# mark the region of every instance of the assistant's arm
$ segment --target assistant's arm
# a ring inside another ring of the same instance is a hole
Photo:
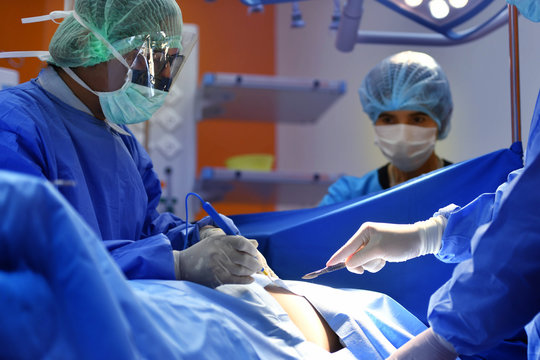
[[[508,176],[507,181],[499,186],[494,193],[484,193],[468,204],[462,207],[451,205],[439,210],[434,216],[440,215],[446,218],[447,222],[441,240],[441,249],[435,254],[441,261],[457,263],[469,258],[471,255],[470,243],[475,233],[480,226],[491,221],[497,212],[500,205],[501,199],[507,191],[509,184],[524,170],[521,168],[512,172]]]
[[[431,297],[428,319],[434,331],[452,344],[460,354],[473,354],[492,347],[505,338],[509,338],[530,321],[540,310],[540,294],[537,289],[540,278],[540,263],[537,258],[540,253],[540,214],[537,209],[540,204],[540,194],[537,190],[540,173],[540,158],[537,158],[531,165],[518,173],[513,181],[508,184],[498,200],[500,205],[494,210],[491,222],[484,224],[474,236],[471,242],[471,251],[472,257],[457,266],[451,279]]]
[[[372,272],[379,271],[387,261],[394,262],[402,262],[420,256],[428,254],[434,254],[444,262],[459,262],[469,258],[471,253],[470,241],[478,228],[492,219],[497,212],[501,199],[507,191],[509,184],[524,170],[520,169],[509,174],[508,181],[500,186],[495,193],[489,193],[483,194],[462,208],[452,204],[436,212],[432,218],[412,224],[393,224],[370,222],[364,223],[345,245],[334,254],[327,263],[327,267],[346,260],[348,269],[353,272],[362,273],[365,269]]]

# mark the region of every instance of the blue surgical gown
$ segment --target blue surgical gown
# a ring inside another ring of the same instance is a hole
[[[198,226],[190,226],[187,239],[185,235],[185,222],[170,213],[160,213],[156,210],[161,194],[160,184],[149,156],[134,136],[121,134],[102,121],[69,105],[61,99],[46,91],[36,79],[0,92],[0,169],[11,170],[37,176],[59,184],[59,190],[90,226],[101,238],[128,278],[145,278],[174,279],[174,264],[172,249],[182,250],[198,240]],[[45,73],[49,76],[58,76],[51,68],[47,68],[40,75]],[[60,82],[57,86],[66,85]]]
[[[318,205],[321,206],[333,204],[356,198],[383,190],[383,188],[379,181],[378,170],[374,170],[361,177],[350,176],[346,175],[341,177],[329,187],[327,193]]]
[[[32,176],[0,171],[0,311],[0,359],[194,359],[198,360],[231,359],[284,359],[351,360],[358,359],[383,360],[397,348],[425,329],[424,325],[410,313],[386,295],[365,290],[339,289],[303,282],[287,282],[285,286],[310,300],[347,347],[331,354],[306,339],[281,306],[263,288],[268,282],[266,276],[256,275],[256,282],[248,285],[223,285],[216,290],[190,282],[149,279],[126,280],[95,234],[51,184]]]
[[[368,195],[373,195],[378,192],[390,188],[390,181],[388,177],[388,167],[390,163],[387,164],[375,170],[371,171],[360,177],[351,176],[345,175],[341,177],[329,187],[327,193],[318,205],[321,206],[333,204],[359,198]],[[444,159],[443,160],[444,166],[448,166],[452,163]]]
[[[540,181],[540,99],[539,95],[532,121],[524,167],[509,174],[508,181],[500,186],[494,194],[484,194],[464,207],[451,210],[443,209],[438,212],[449,219],[442,240],[442,248],[437,256],[444,261],[460,262],[455,269],[452,278],[431,297],[428,314],[428,319],[435,332],[441,335],[453,345],[460,354],[471,355],[490,348],[503,339],[511,337],[525,326],[528,336],[528,359],[540,359],[540,292],[538,288],[540,281],[540,192],[538,188]]]

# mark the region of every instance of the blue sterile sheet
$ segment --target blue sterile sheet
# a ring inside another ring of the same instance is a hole
[[[516,142],[508,149],[499,150],[477,158],[448,166],[377,194],[341,203],[310,209],[231,216],[244,236],[258,240],[260,250],[265,256],[271,268],[283,279],[297,280],[307,273],[323,267],[330,256],[352,236],[363,222],[370,221],[397,223],[410,223],[429,218],[439,209],[451,203],[462,206],[470,202],[482,193],[494,192],[499,185],[506,181],[508,173],[523,166],[521,142]],[[360,276],[343,270],[321,276],[310,281],[335,287],[368,289],[388,294],[425,323],[430,295],[450,278],[455,265],[444,263],[430,255],[403,262],[388,264],[380,271],[374,274],[367,272]]]
[[[185,281],[157,280],[127,280],[94,232],[51,184],[35,177],[0,171],[0,308],[0,357],[8,359],[266,359],[385,359],[392,351],[426,328],[424,324],[388,296],[370,291],[339,289],[305,282],[287,281],[279,284],[307,298],[319,311],[342,340],[345,348],[331,354],[307,341],[276,302],[263,288],[266,277],[258,275],[252,285],[225,285],[216,290]]]

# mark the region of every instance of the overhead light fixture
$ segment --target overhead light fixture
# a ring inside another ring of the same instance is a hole
[[[422,4],[423,0],[405,0],[405,4],[413,8],[414,8]]]
[[[449,0],[450,5],[454,8],[459,9],[463,8],[463,7],[467,6],[468,2],[468,0]]]
[[[470,19],[494,2],[494,0],[377,0],[378,2],[407,17],[431,29],[443,34],[451,32],[455,28]]]
[[[450,8],[446,1],[442,0],[430,0],[429,3],[429,8],[431,16],[436,19],[442,19],[446,18],[449,14],[450,12]]]

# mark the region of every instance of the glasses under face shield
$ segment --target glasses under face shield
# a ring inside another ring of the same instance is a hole
[[[169,49],[157,51],[150,49],[141,49],[136,55],[131,67],[132,73],[132,82],[153,89],[165,91],[169,91],[173,80],[178,72],[183,62],[183,56],[178,53],[178,49]]]
[[[168,92],[174,81],[178,76],[196,42],[196,35],[185,31],[182,34],[182,39],[181,46],[173,41],[167,41],[163,34],[158,34],[158,36],[146,36],[137,48],[126,55],[125,58],[130,67],[132,76],[131,82],[148,88]]]

